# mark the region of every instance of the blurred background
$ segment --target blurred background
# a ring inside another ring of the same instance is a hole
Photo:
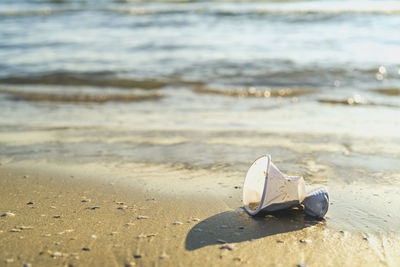
[[[157,162],[183,164],[187,167],[201,167],[246,170],[253,158],[268,151],[293,170],[306,174],[315,170],[315,161],[325,166],[332,164],[332,171],[341,172],[336,166],[349,167],[342,172],[348,177],[365,177],[365,171],[375,173],[374,181],[395,175],[399,168],[400,102],[400,3],[395,1],[165,1],[3,0],[0,4],[0,127],[2,134],[2,156],[14,159],[31,158],[97,161],[104,160]]]

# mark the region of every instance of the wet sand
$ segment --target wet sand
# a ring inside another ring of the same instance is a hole
[[[352,202],[343,204],[338,193],[333,194],[331,208],[325,221],[317,221],[296,210],[253,218],[249,217],[241,208],[241,185],[243,178],[243,172],[194,169],[190,170],[180,167],[161,164],[99,164],[91,163],[79,164],[53,163],[43,160],[13,162],[3,162],[0,168],[0,212],[6,216],[0,217],[0,265],[17,266],[28,263],[32,266],[64,265],[69,264],[83,266],[197,266],[201,265],[214,266],[246,265],[253,266],[296,266],[303,263],[309,266],[397,266],[400,262],[398,232],[353,229],[334,219],[336,204],[350,210]]]

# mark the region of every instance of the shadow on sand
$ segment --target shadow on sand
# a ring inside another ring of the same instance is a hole
[[[242,208],[236,210],[223,212],[210,217],[200,222],[191,229],[187,235],[185,242],[185,248],[188,250],[195,250],[206,246],[218,244],[223,242],[230,243],[235,243],[257,239],[277,234],[300,230],[318,223],[319,221],[305,215],[301,210],[291,209],[273,213],[252,217],[247,214]]]

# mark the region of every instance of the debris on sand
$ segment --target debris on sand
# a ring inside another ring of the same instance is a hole
[[[15,226],[16,229],[25,230],[30,230],[34,228],[31,226],[25,226],[21,225],[19,226]]]
[[[143,219],[148,219],[148,216],[139,215],[138,217],[137,215],[137,219],[140,219],[138,220]]]
[[[158,257],[161,259],[167,259],[169,256],[164,252]]]
[[[57,251],[51,254],[49,255],[54,258],[63,256],[64,255],[60,252]]]
[[[225,244],[221,246],[220,249],[222,249],[233,250],[234,247],[230,244]]]
[[[11,212],[6,212],[2,214],[1,217],[15,217],[15,214]]]

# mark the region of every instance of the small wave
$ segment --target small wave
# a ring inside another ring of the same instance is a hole
[[[395,108],[400,108],[400,106],[398,105],[386,103],[378,103],[367,101],[364,100],[360,101],[353,97],[349,97],[351,98],[341,99],[319,99],[318,102],[324,104],[338,105],[353,106],[377,106]]]
[[[385,88],[381,89],[372,89],[372,91],[373,91],[380,94],[388,96],[400,96],[400,88]]]
[[[153,89],[158,89],[167,85],[167,82],[152,79],[144,80],[138,80],[121,78],[111,77],[103,77],[107,75],[103,73],[73,73],[57,72],[48,74],[33,76],[15,76],[0,78],[0,83],[5,84],[20,84],[24,85],[28,84],[33,85],[37,84],[44,85],[54,85],[77,86],[88,86],[105,87],[128,88]]]
[[[298,96],[315,93],[316,91],[315,89],[303,88],[294,89],[290,88],[275,90],[262,90],[250,87],[248,90],[232,90],[216,89],[201,87],[193,87],[193,90],[198,93],[203,94],[221,95],[235,97],[243,98],[248,97],[258,98],[281,97],[293,97]]]
[[[39,16],[47,16],[59,14],[63,13],[67,13],[79,11],[81,9],[58,9],[44,8],[46,9],[28,10],[6,10],[0,11],[0,16],[6,17],[10,17]]]
[[[325,15],[329,16],[336,15],[350,15],[354,14],[365,15],[400,15],[400,5],[391,3],[390,5],[383,3],[380,5],[367,5],[365,6],[352,4],[337,3],[337,5],[321,5],[321,4],[312,6],[300,5],[285,6],[273,5],[269,7],[267,6],[243,6],[239,5],[235,7],[227,6],[228,7],[220,6],[192,6],[188,5],[184,6],[175,5],[173,4],[167,7],[148,7],[126,8],[111,8],[103,9],[103,11],[107,12],[139,16],[144,15],[165,15],[188,14],[194,14],[211,15],[223,17],[230,17],[243,16],[247,17],[252,16],[269,16],[278,15],[282,16],[291,15]]]
[[[139,9],[141,8],[129,9],[117,9],[114,8],[110,9],[106,9],[102,11],[113,13],[123,14],[136,15],[134,16],[148,15],[172,15],[190,13],[196,12],[196,10],[190,9],[181,9],[183,10],[175,9],[155,9],[151,8],[147,9],[145,8]]]
[[[105,94],[87,94],[83,93],[75,94],[67,94],[45,93],[35,93],[23,91],[19,91],[9,90],[0,89],[0,93],[4,94],[9,95],[11,99],[16,100],[34,101],[59,102],[73,102],[77,103],[84,102],[102,103],[109,102],[136,102],[148,100],[156,100],[162,98],[162,94],[157,93],[145,94]]]

